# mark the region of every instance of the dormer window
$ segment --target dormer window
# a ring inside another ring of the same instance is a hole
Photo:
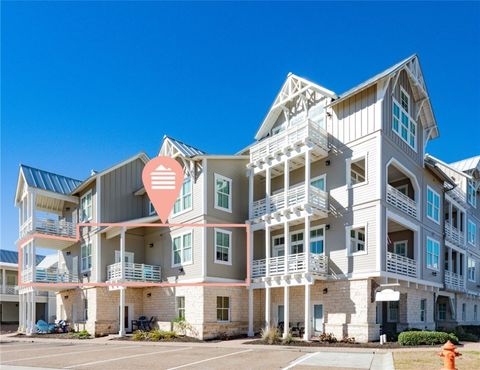
[[[395,133],[406,143],[414,150],[416,151],[417,142],[416,131],[417,133],[417,128],[416,124],[410,116],[409,112],[411,108],[410,105],[410,98],[404,89],[401,89],[400,96],[400,103],[393,99],[392,110],[392,128]]]
[[[476,208],[476,192],[474,182],[469,180],[467,186],[467,200],[469,204]]]

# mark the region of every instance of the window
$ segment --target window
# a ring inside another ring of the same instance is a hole
[[[185,297],[181,296],[182,297],[177,297],[177,317],[181,319],[185,319]]]
[[[217,321],[224,322],[228,322],[230,319],[230,298],[228,297],[224,297],[218,296],[217,299]]]
[[[467,200],[469,204],[476,208],[476,193],[475,186],[473,181],[469,180],[467,184]]]
[[[149,215],[153,215],[156,214],[156,211],[154,207],[152,202],[150,201],[149,200],[148,207],[148,213]]]
[[[440,198],[439,194],[429,187],[427,187],[427,217],[435,222],[439,224],[440,222]]]
[[[405,185],[401,185],[397,187],[396,188],[399,192],[407,196],[408,196],[408,184],[403,184]]]
[[[273,244],[272,242],[273,248],[273,257],[285,256],[284,239],[285,241],[284,236],[276,236],[274,237],[273,238]]]
[[[398,320],[399,302],[397,301],[389,301],[388,304],[387,309],[388,313],[387,318],[388,316],[388,322],[397,322]]]
[[[351,186],[359,184],[366,182],[366,159],[367,158],[363,157],[351,161],[349,167],[349,181],[347,182],[349,186]]]
[[[92,189],[85,194],[81,197],[80,202],[80,220],[83,222],[88,221],[92,219]]]
[[[81,272],[85,272],[90,270],[92,266],[92,258],[91,254],[92,254],[91,242],[87,242],[81,246]]]
[[[174,205],[173,213],[176,214],[186,211],[192,208],[192,186],[191,179],[188,177],[184,179],[179,196],[176,201]]]
[[[303,231],[298,233],[295,233],[291,235],[291,254],[294,254],[303,253],[304,237]]]
[[[446,303],[439,303],[438,306],[438,319],[441,320],[446,320],[446,317],[447,307]]]
[[[172,249],[173,249],[172,258],[172,267],[174,267],[187,264],[192,263],[192,233],[190,232],[185,234],[177,236],[178,237],[173,238]]]
[[[440,247],[439,242],[430,238],[427,238],[427,267],[434,270],[438,270],[439,268],[439,255]]]
[[[474,321],[477,321],[478,317],[478,307],[475,303],[474,308]]]
[[[422,299],[420,302],[420,320],[421,322],[425,322],[426,320],[426,299]]]
[[[227,230],[215,229],[215,263],[226,264],[231,265],[232,261],[231,258],[232,240],[231,235],[232,237],[232,232]]]
[[[325,248],[324,250],[325,236],[325,230],[324,226],[320,226],[322,227],[317,227],[312,229],[310,233],[310,252],[314,254],[324,254]]]
[[[468,280],[474,282],[476,281],[476,261],[471,258],[468,258],[467,272]]]
[[[83,315],[84,321],[88,321],[88,299],[83,299]]]
[[[311,180],[311,186],[323,191],[325,191],[326,187],[325,185],[326,181],[326,175],[322,175]]]
[[[466,321],[466,305],[464,302],[462,305],[462,321]]]
[[[350,253],[352,254],[360,252],[365,252],[366,248],[365,247],[366,236],[365,232],[366,228],[364,227],[352,227],[349,232],[350,236]]]
[[[218,209],[229,212],[232,212],[232,180],[217,174],[215,174],[215,208]]]
[[[392,117],[392,128],[395,133],[406,143],[413,149],[416,150],[416,131],[417,127],[415,122],[410,118],[409,111],[409,98],[407,93],[403,91],[401,93],[401,101],[400,105],[394,98],[392,107],[393,107]]]
[[[408,242],[409,241],[396,241],[398,242],[394,242],[394,253],[398,255],[406,257],[407,256]]]
[[[476,243],[476,224],[470,220],[468,221],[467,234],[467,239],[470,244],[475,245]]]

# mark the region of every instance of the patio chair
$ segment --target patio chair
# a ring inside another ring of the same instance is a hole
[[[132,330],[134,330],[135,325],[137,328],[137,330],[149,330],[147,325],[149,321],[148,320],[146,316],[141,316],[136,320],[132,320]]]
[[[146,324],[148,328],[148,330],[152,330],[154,323],[156,319],[156,317],[152,316],[148,322],[146,322]]]

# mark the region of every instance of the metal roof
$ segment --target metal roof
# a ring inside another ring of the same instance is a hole
[[[184,143],[180,141],[169,136],[165,135],[163,139],[164,141],[167,139],[176,147],[178,151],[182,153],[185,157],[193,157],[197,155],[203,155],[207,154],[207,153],[201,150],[190,145]]]
[[[0,263],[5,263],[18,264],[18,253],[17,251],[5,250],[0,250]],[[38,264],[46,257],[44,256],[38,255],[36,256],[37,264]]]
[[[480,170],[480,155],[473,157],[452,163],[449,165],[451,166],[458,170],[463,172],[466,171],[470,171],[470,170],[479,168]]]
[[[65,195],[69,195],[71,191],[80,185],[82,181],[42,170],[21,164],[20,167],[23,174],[26,182],[28,186],[53,192]]]

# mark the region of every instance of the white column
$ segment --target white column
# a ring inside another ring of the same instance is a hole
[[[19,292],[19,331],[22,331],[23,325],[23,316],[22,312],[23,308],[23,294],[20,294]]]
[[[119,309],[120,311],[119,336],[125,336],[126,333],[125,328],[125,297],[126,287],[121,287],[120,290],[120,302]]]
[[[248,290],[248,334],[249,338],[254,336],[254,331],[253,318],[254,314],[253,310],[253,306],[254,292],[252,287],[249,287]]]
[[[32,191],[30,194],[30,198],[31,202],[30,211],[32,222],[32,231],[35,232],[36,228],[36,217],[35,213],[36,199],[36,193]]]
[[[461,257],[461,253],[457,252],[456,253],[456,257],[457,255],[456,262],[456,268],[457,274],[461,275],[460,274],[460,266],[461,262],[460,261]]]
[[[305,329],[304,336],[304,340],[308,341],[310,338],[311,334],[311,298],[310,291],[311,293],[310,284],[307,283],[305,286],[305,312],[304,325]]]
[[[269,278],[270,272],[270,263],[271,251],[270,240],[271,242],[270,227],[266,223],[265,228],[265,259],[266,267],[265,265],[266,272],[265,276]]]
[[[289,184],[289,162],[288,158],[287,158],[284,163],[284,196],[285,208],[289,207],[288,206],[288,202]]]
[[[266,197],[265,195],[266,212],[267,216],[270,212],[270,206],[271,186],[271,169],[272,168],[268,167],[266,169],[266,178],[265,182],[266,186],[265,191]]]
[[[267,330],[270,329],[271,319],[271,289],[270,287],[266,287],[265,290],[265,326]]]
[[[252,219],[253,217],[253,210],[254,190],[254,170],[252,169],[250,169],[248,174],[249,180],[249,205],[249,219]]]
[[[288,285],[284,287],[284,329],[283,338],[287,337],[289,333],[289,287]]]
[[[36,282],[36,249],[35,242],[33,239],[31,242],[30,252],[31,250],[31,255],[30,262],[31,260],[32,277],[32,281],[35,282]]]
[[[125,278],[125,235],[126,231],[125,227],[122,227],[121,229],[120,240],[120,248],[121,276],[121,282],[124,282]]]
[[[287,274],[289,269],[288,268],[288,260],[290,252],[289,245],[290,247],[290,242],[289,225],[288,221],[285,221],[284,224],[284,264],[285,274]]]
[[[453,272],[453,265],[452,252],[452,248],[448,248],[448,271]]]
[[[31,293],[31,301],[32,309],[31,313],[32,327],[32,333],[35,333],[36,331],[36,289],[34,287]]]
[[[5,294],[6,294],[6,270],[4,269],[2,269],[2,293]]]
[[[310,252],[311,254],[310,247],[310,228],[311,230],[310,223],[310,216],[307,215],[305,216],[304,241],[305,265],[307,274],[310,270]],[[324,237],[325,239],[325,234]]]

